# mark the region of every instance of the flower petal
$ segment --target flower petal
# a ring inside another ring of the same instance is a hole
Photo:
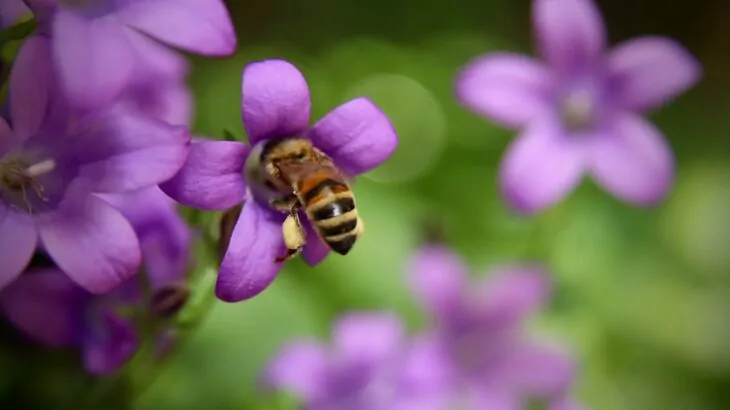
[[[403,341],[404,329],[398,317],[393,314],[384,312],[354,312],[340,317],[335,324],[332,331],[332,337],[335,348],[340,357],[349,362],[365,364],[377,364],[389,359],[399,352],[399,347]]]
[[[73,282],[59,270],[54,269],[28,271],[0,293],[0,308],[4,316],[28,336],[42,343],[52,347],[62,347],[71,345],[79,341],[79,337],[84,325],[86,303],[90,295]]]
[[[64,7],[58,7],[53,20],[53,46],[55,60],[62,84],[70,100],[76,104],[86,108],[93,108],[111,102],[128,84],[134,65],[134,55],[123,25],[112,19],[96,18],[86,18]]]
[[[323,348],[315,342],[306,342],[302,341],[286,346],[268,366],[264,378],[264,383],[279,390],[288,391],[294,393],[305,402],[310,402],[321,395],[327,387],[327,356]]]
[[[583,157],[579,145],[561,133],[557,127],[548,121],[536,121],[527,128],[525,132],[516,139],[507,150],[500,169],[500,181],[502,193],[507,201],[515,210],[525,213],[534,213],[555,204],[570,192],[580,181],[583,169]]]
[[[84,363],[86,370],[93,374],[102,375],[112,373],[126,363],[135,353],[139,345],[139,341],[132,323],[108,311],[102,313],[101,323],[96,326],[87,334],[84,343]]]
[[[184,205],[206,210],[222,210],[235,206],[243,201],[246,190],[246,186],[242,173],[245,161],[249,151],[249,147],[242,143],[230,141],[196,141],[191,144],[187,160],[178,173],[171,179],[159,186],[168,195]]]
[[[79,172],[79,178],[94,187],[96,192],[121,192],[134,190],[160,183],[172,178],[184,164],[187,158],[190,142],[190,136],[185,127],[170,125],[150,117],[139,115],[119,107],[90,124],[81,126],[72,140],[74,144],[71,153],[83,164]]]
[[[91,293],[100,294],[110,291],[135,274],[140,267],[141,259],[139,242],[132,227],[122,214],[105,201],[92,195],[67,195],[70,196],[53,212],[37,216],[40,237],[46,250],[59,267],[73,280]]]
[[[485,291],[483,298],[486,310],[501,322],[510,325],[517,325],[528,315],[536,311],[546,304],[550,296],[552,288],[548,275],[542,267],[527,265],[516,265],[497,269],[484,281]]]
[[[26,39],[23,44],[14,63],[10,79],[10,109],[13,126],[14,137],[18,140],[23,141],[38,132],[48,108],[49,93],[52,86],[54,73],[52,69],[50,41],[47,37],[36,35]]]
[[[440,316],[447,314],[458,305],[466,285],[464,283],[468,270],[461,259],[446,247],[436,245],[432,245],[423,248],[416,253],[410,262],[409,271],[409,281],[411,289],[420,300],[421,304],[429,310],[432,315]]]
[[[606,40],[605,28],[600,12],[592,0],[535,0],[533,4],[533,23],[536,33],[539,48],[542,55],[552,66],[563,72],[574,73],[578,70],[595,68],[591,65],[598,63],[604,49]]]
[[[275,278],[283,264],[273,261],[278,257],[284,256],[286,250],[284,245],[281,228],[283,219],[253,201],[245,204],[234,229],[226,252],[220,267],[216,287],[216,294],[218,298],[226,302],[236,302],[251,298],[267,288]]]
[[[229,56],[236,50],[236,34],[225,4],[220,0],[153,0],[128,2],[127,6],[120,11],[119,16],[127,24],[159,40],[169,44],[198,54],[212,56]]]
[[[443,345],[436,338],[429,335],[425,336],[421,335],[414,339],[406,353],[405,361],[402,367],[402,373],[401,387],[405,394],[427,398],[431,401],[440,403],[447,399],[448,393],[453,392],[453,369],[448,352],[443,349]],[[436,408],[444,408],[443,405]]]
[[[282,60],[266,60],[261,62],[251,63],[244,69],[242,81],[242,120],[251,146],[264,139],[289,137],[304,133],[309,125],[311,101],[308,86],[305,79],[300,71],[290,63]]]
[[[521,127],[549,108],[549,96],[552,86],[552,78],[548,69],[529,57],[507,53],[492,53],[470,62],[462,71],[457,79],[456,88],[457,96],[466,107],[507,127]]]
[[[366,98],[356,98],[338,107],[317,122],[309,133],[309,137],[317,147],[333,158],[337,165],[350,175],[355,175],[369,171],[384,162],[395,150],[398,144],[398,140],[395,130],[387,116],[371,101]]]
[[[10,127],[6,120],[0,116],[0,156],[4,155],[11,147],[13,144],[13,140],[14,136]]]
[[[330,248],[319,236],[313,228],[311,223],[304,217],[303,222],[306,232],[306,243],[302,252],[302,256],[305,262],[311,266],[314,266],[322,262],[330,252]]]
[[[661,133],[652,124],[633,114],[624,114],[616,118],[612,123],[612,129],[605,135],[598,136],[591,143],[589,167],[597,182],[605,189],[622,200],[640,205],[652,205],[662,200],[666,195],[673,182],[674,176],[674,161],[671,149]]]
[[[4,0],[0,6],[0,29],[6,28],[11,26],[17,22],[23,14],[30,12],[22,0]]]
[[[16,212],[6,208],[0,203],[0,262],[0,290],[17,278],[20,274],[28,265],[36,248],[38,235],[32,219],[29,215],[23,212]]]
[[[565,397],[560,399],[551,401],[548,406],[547,410],[583,410],[587,408],[575,400],[569,397]]]
[[[570,388],[575,376],[575,367],[572,359],[566,354],[558,350],[532,342],[515,347],[509,356],[506,377],[525,394],[531,397],[543,399],[548,399],[565,395]]]
[[[617,104],[622,108],[629,110],[644,110],[657,107],[667,102],[693,86],[699,81],[701,74],[701,67],[699,62],[680,44],[670,39],[661,37],[644,37],[631,40],[617,46],[610,54],[608,59],[609,83]]]

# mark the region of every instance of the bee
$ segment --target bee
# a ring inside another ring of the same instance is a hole
[[[282,234],[287,250],[286,255],[277,258],[275,262],[282,262],[297,256],[301,251],[306,242],[306,234],[299,218],[299,209],[303,211],[320,238],[334,251],[342,255],[346,255],[364,231],[364,226],[356,208],[355,198],[345,175],[326,154],[314,147],[309,139],[299,138],[270,141],[261,148],[260,162],[265,178],[264,183],[268,189],[282,194],[269,199],[269,204],[275,209],[289,214],[282,225]]]

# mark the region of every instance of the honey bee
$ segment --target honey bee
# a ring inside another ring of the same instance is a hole
[[[275,209],[289,214],[282,225],[282,232],[287,251],[286,255],[276,258],[275,262],[282,262],[297,256],[301,251],[306,242],[306,234],[299,219],[298,211],[302,209],[319,236],[332,250],[342,255],[346,255],[364,231],[364,225],[357,212],[354,195],[350,188],[347,177],[326,154],[314,147],[308,139],[296,138],[270,141],[261,148],[260,157],[260,166],[263,171],[265,187],[280,194],[270,199],[269,204]]]

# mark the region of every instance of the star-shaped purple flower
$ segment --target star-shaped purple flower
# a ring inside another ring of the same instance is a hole
[[[140,67],[160,59],[159,51],[160,45],[154,40],[198,54],[212,56],[227,56],[235,51],[237,41],[233,25],[223,2],[219,0],[25,0],[39,21],[42,30],[52,35],[53,40],[54,60],[60,75],[62,85],[73,103],[85,107],[93,107],[114,101],[140,73]]]
[[[220,267],[215,294],[222,300],[230,302],[240,301],[257,295],[273,281],[282,265],[273,261],[285,253],[281,225],[286,215],[270,210],[266,190],[251,178],[244,177],[244,166],[249,169],[259,163],[260,149],[267,140],[296,137],[308,137],[315,146],[332,158],[339,168],[350,175],[357,175],[372,169],[388,158],[398,145],[394,129],[385,114],[366,98],[356,98],[336,108],[310,128],[310,98],[307,83],[297,68],[283,60],[268,60],[247,65],[243,74],[242,99],[243,123],[253,148],[240,142],[224,141],[200,141],[192,143],[189,157],[179,174],[160,187],[174,199],[185,205],[204,210],[224,210],[246,201],[235,227],[226,253]],[[319,263],[330,251],[306,221],[306,217],[302,217],[307,231],[307,243],[303,251],[303,257],[311,266]]]
[[[122,104],[99,111],[81,113],[69,107],[55,86],[49,40],[42,35],[26,39],[15,62],[10,81],[10,110],[12,127],[0,117],[0,261],[0,288],[4,287],[24,270],[39,242],[58,266],[78,284],[93,293],[105,293],[122,283],[138,270],[141,258],[139,244],[132,227],[120,212],[93,194],[131,191],[155,185],[172,177],[186,160],[190,137],[184,127],[174,127],[153,118],[133,114]]]
[[[77,285],[59,270],[54,268],[34,268],[25,273],[0,293],[0,310],[5,317],[32,339],[50,347],[79,347],[82,351],[85,368],[93,374],[107,374],[117,369],[129,360],[139,347],[139,338],[131,318],[123,315],[120,309],[133,307],[138,312],[154,313],[145,309],[153,306],[143,305],[138,281],[129,281],[107,294],[100,296],[93,295]],[[115,205],[131,222],[142,246],[146,273],[153,293],[167,286],[183,284],[189,256],[190,231],[177,212],[173,201],[167,197],[156,186],[124,195],[104,195],[104,199]],[[157,341],[163,341],[169,337],[168,329],[160,328]]]
[[[530,398],[549,403],[550,409],[571,408],[561,406],[577,406],[568,395],[574,376],[574,363],[565,353],[530,340],[522,333],[522,325],[525,319],[544,305],[550,293],[548,278],[540,267],[528,265],[508,266],[494,272],[485,280],[469,283],[467,269],[459,258],[443,246],[429,245],[415,254],[410,267],[410,281],[415,294],[430,314],[434,327],[431,337],[441,348],[450,365],[455,402],[466,403],[470,408],[504,410],[522,409]]]
[[[332,331],[332,346],[328,348],[315,341],[301,341],[293,342],[284,347],[266,370],[263,381],[266,387],[296,394],[307,410],[444,410],[444,389],[445,375],[442,368],[431,366],[436,362],[432,360],[433,351],[420,342],[407,340],[399,320],[394,315],[387,313],[350,313],[337,320]]]
[[[540,211],[558,202],[579,183],[583,174],[590,174],[603,188],[624,201],[645,205],[656,203],[666,195],[673,181],[673,156],[660,131],[642,118],[641,114],[666,102],[694,85],[700,77],[700,65],[681,45],[664,37],[643,37],[628,41],[606,52],[605,28],[598,10],[591,0],[533,0],[533,20],[539,48],[544,64],[525,56],[508,53],[489,54],[472,61],[459,75],[456,86],[458,97],[468,108],[506,127],[522,130],[521,134],[508,149],[500,171],[501,189],[509,204],[518,211],[529,213]]]

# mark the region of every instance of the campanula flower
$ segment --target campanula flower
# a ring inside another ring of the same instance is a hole
[[[674,165],[671,150],[660,131],[640,115],[662,105],[695,84],[700,77],[701,66],[680,44],[668,38],[652,36],[629,40],[606,52],[605,27],[599,12],[592,0],[533,0],[533,21],[542,63],[529,57],[511,53],[493,53],[474,59],[459,75],[456,86],[458,97],[466,107],[506,127],[520,130],[520,134],[508,149],[500,170],[501,189],[508,203],[518,211],[529,213],[540,211],[560,201],[580,182],[582,175],[589,174],[606,190],[624,201],[644,205],[656,203],[665,196],[673,182]]]
[[[92,294],[77,285],[55,267],[33,268],[22,275],[0,293],[0,310],[6,318],[32,339],[50,347],[62,347],[75,346],[82,350],[84,364],[89,373],[104,374],[112,372],[127,362],[139,347],[139,337],[129,312],[141,312],[147,315],[156,315],[155,306],[142,300],[138,281],[128,281],[113,291],[101,296]],[[176,211],[174,203],[155,186],[125,195],[104,195],[105,199],[116,206],[131,222],[142,246],[145,264],[144,269],[153,295],[172,286],[183,286],[189,256],[190,232],[187,226]],[[161,328],[156,338],[157,342],[169,342],[170,329]],[[126,309],[127,315],[123,314],[122,309]]]
[[[272,282],[282,266],[273,261],[285,253],[281,225],[286,215],[273,211],[268,207],[266,190],[244,175],[244,167],[250,168],[258,163],[262,145],[268,140],[292,137],[307,137],[318,148],[332,158],[339,168],[351,176],[371,170],[389,157],[396,148],[397,136],[387,116],[367,98],[356,98],[336,108],[310,128],[310,98],[307,83],[298,69],[288,62],[280,60],[268,60],[247,65],[243,74],[242,97],[242,119],[251,145],[232,141],[201,141],[192,143],[189,157],[179,174],[160,186],[169,196],[185,205],[204,210],[224,210],[246,201],[232,234],[229,245],[221,264],[217,281],[216,294],[222,300],[230,302],[240,301],[257,295]],[[303,257],[311,266],[319,263],[330,250],[306,222],[308,242],[303,251]]]
[[[432,342],[439,345],[451,366],[452,384],[455,388],[453,401],[474,409],[522,409],[529,400],[538,400],[556,407],[574,405],[568,395],[575,373],[573,361],[563,352],[528,339],[522,332],[523,322],[546,303],[550,292],[548,278],[540,267],[528,265],[513,265],[497,270],[485,279],[470,283],[464,263],[448,249],[438,245],[429,245],[415,254],[410,267],[410,283],[416,295],[433,320]]]
[[[0,4],[0,29],[5,28],[11,26],[17,22],[23,15],[30,12],[29,10],[21,0],[3,0]]]
[[[228,13],[222,0],[129,0],[125,1],[95,0],[25,0],[41,24],[41,28],[52,34],[54,59],[59,71],[62,85],[73,103],[85,107],[92,107],[113,101],[139,76],[140,66],[166,58],[163,48],[157,41],[198,54],[210,56],[230,56],[236,48],[236,35]]]
[[[302,402],[305,410],[438,410],[445,409],[441,400],[444,375],[440,368],[432,366],[430,351],[423,346],[408,340],[398,319],[393,314],[378,313],[350,313],[340,318],[332,328],[332,346],[323,346],[320,342],[303,340],[291,343],[284,347],[266,369],[263,381],[266,387],[295,394]]]
[[[69,108],[60,92],[55,88],[49,40],[42,36],[34,36],[25,41],[15,62],[10,81],[10,124],[0,117],[0,261],[0,289],[14,279],[25,269],[39,242],[61,270],[91,293],[106,293],[137,272],[141,259],[139,243],[132,227],[120,212],[93,194],[131,191],[155,185],[174,176],[186,159],[190,136],[183,127],[174,127],[146,116],[134,115],[122,105],[99,111],[81,113]]]

